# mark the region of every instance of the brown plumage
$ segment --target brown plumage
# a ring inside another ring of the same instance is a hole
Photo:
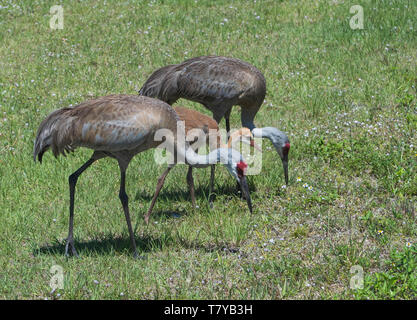
[[[249,139],[253,138],[249,129],[247,128],[242,128],[233,132],[230,137],[227,145],[221,143],[221,136],[219,131],[219,127],[216,121],[209,117],[197,111],[182,107],[176,106],[174,109],[178,115],[181,121],[184,121],[186,135],[190,133],[193,130],[199,130],[204,133],[205,139],[205,144],[208,145],[210,150],[214,150],[218,148],[231,148],[238,139],[245,138]],[[173,167],[174,166],[169,166],[158,179],[156,190],[150,206],[145,218],[146,224],[148,222],[157,198],[164,184],[165,178]],[[194,183],[192,171],[193,167],[189,165],[187,176],[187,181],[193,206],[196,207],[195,193],[194,188]],[[209,196],[213,192],[215,168],[215,165],[211,165]],[[197,138],[190,142],[192,147],[197,142]],[[210,205],[212,205],[211,198],[210,196]],[[260,149],[255,144],[254,147]]]
[[[283,163],[285,180],[288,185],[288,154],[290,147],[289,139],[285,133],[273,127],[255,128],[254,119],[264,100],[266,92],[266,81],[264,76],[256,67],[239,59],[219,56],[203,56],[190,59],[178,64],[165,66],[155,71],[140,89],[139,94],[160,99],[172,105],[179,99],[183,98],[201,103],[213,113],[213,118],[219,123],[224,116],[226,123],[226,132],[230,133],[230,115],[233,105],[241,105],[241,125],[250,129],[254,137],[267,138],[272,142]]]
[[[173,134],[165,136],[165,141],[174,153],[184,158],[187,163],[202,167],[219,162],[223,163],[234,177],[241,183],[242,189],[249,196],[244,170],[245,164],[239,152],[229,149],[220,148],[205,156],[198,155],[191,149],[189,143],[177,143],[177,126],[179,118],[176,112],[166,103],[156,99],[132,95],[111,95],[87,101],[73,108],[64,108],[53,112],[40,124],[34,146],[33,158],[41,161],[44,153],[51,148],[55,156],[74,150],[78,147],[86,147],[94,150],[93,154],[90,159],[69,177],[70,195],[70,210],[69,231],[65,251],[67,256],[69,247],[73,255],[77,255],[74,245],[73,236],[73,221],[75,188],[78,177],[93,163],[100,158],[109,157],[115,158],[118,162],[121,174],[121,179],[119,197],[122,203],[128,227],[131,243],[135,256],[137,256],[136,246],[130,219],[128,204],[128,197],[125,190],[125,172],[132,158],[138,153],[160,145],[162,141],[155,141],[155,134],[160,129],[168,129]],[[252,210],[250,198],[248,204],[250,210]]]
[[[174,110],[168,105],[157,100],[133,95],[111,95],[87,101],[72,108],[65,108],[54,111],[40,124],[37,134],[34,150],[34,161],[37,155],[40,162],[42,159],[42,155],[47,149],[51,148],[55,157],[61,154],[65,155],[65,151],[72,151],[78,147],[86,147],[115,156],[117,152],[122,151],[131,156],[147,149],[156,147],[161,143],[148,138],[160,128],[169,128],[176,134],[176,123],[179,119]]]
[[[251,131],[254,127],[253,120],[263,102],[266,92],[266,82],[262,73],[256,68],[248,63],[238,59],[218,56],[202,56],[187,60],[179,64],[162,67],[154,72],[140,89],[139,94],[160,99],[172,105],[180,98],[191,100],[202,104],[213,113],[213,118],[219,123],[222,118],[226,118],[226,131],[230,131],[229,119],[231,110],[234,105],[241,105],[241,115],[242,127],[248,127]]]

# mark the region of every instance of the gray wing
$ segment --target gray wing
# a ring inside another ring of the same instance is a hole
[[[179,95],[184,98],[206,104],[214,103],[219,100],[224,101],[237,99],[241,94],[247,90],[251,80],[246,70],[241,68],[241,66],[230,59],[226,60],[221,57],[200,57],[185,61],[178,68],[177,84]]]

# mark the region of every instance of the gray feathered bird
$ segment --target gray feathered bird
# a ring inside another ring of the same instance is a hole
[[[44,153],[50,148],[56,157],[67,152],[73,151],[78,147],[86,147],[94,150],[93,154],[90,159],[69,177],[70,197],[70,211],[69,230],[65,250],[67,256],[69,247],[73,255],[77,255],[74,245],[73,232],[74,198],[76,182],[79,176],[93,163],[100,158],[109,157],[116,159],[119,165],[121,176],[120,190],[119,195],[124,211],[134,255],[137,256],[136,246],[129,213],[128,202],[128,197],[125,190],[125,172],[132,158],[140,152],[157,147],[161,144],[160,140],[155,139],[155,135],[159,129],[169,130],[172,135],[164,136],[168,151],[176,152],[175,156],[185,160],[188,164],[198,167],[204,167],[221,162],[241,185],[245,196],[249,197],[247,201],[250,211],[252,209],[245,173],[246,164],[239,152],[233,149],[219,148],[206,155],[197,155],[186,141],[180,143],[177,133],[177,127],[180,120],[177,114],[168,104],[156,99],[134,95],[111,95],[87,101],[72,108],[65,108],[54,111],[43,120],[38,129],[34,146],[33,159],[41,162]]]
[[[226,123],[226,129],[229,135],[230,129],[230,115],[233,105],[241,105],[241,125],[250,129],[255,137],[267,138],[272,142],[282,161],[284,169],[285,180],[288,185],[288,154],[290,147],[290,143],[286,134],[276,128],[271,127],[255,129],[254,118],[264,100],[266,92],[266,82],[262,73],[255,67],[250,64],[239,59],[219,56],[202,56],[189,59],[179,64],[165,66],[155,71],[146,81],[138,93],[142,95],[157,98],[171,105],[175,103],[178,99],[183,98],[200,103],[213,113],[213,118],[219,123],[224,116]]]

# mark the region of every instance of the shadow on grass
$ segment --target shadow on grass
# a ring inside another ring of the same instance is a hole
[[[172,235],[162,236],[162,239],[149,236],[135,237],[138,254],[156,251],[160,251],[167,246],[180,247],[193,250],[202,250],[206,252],[217,252],[238,253],[239,249],[227,243],[205,244],[204,245],[195,241],[190,241],[183,239],[173,239]],[[131,253],[130,237],[115,237],[110,234],[100,239],[94,239],[86,241],[78,241],[75,238],[75,248],[80,256],[93,254],[106,255],[113,253]],[[66,240],[61,241],[57,240],[53,243],[42,246],[33,250],[33,256],[46,255],[64,255]],[[152,223],[152,218],[159,220],[160,218],[173,219],[177,219],[187,215],[186,211],[182,210],[153,210],[150,223]],[[179,200],[188,200],[189,196],[188,191],[179,190],[177,191],[168,191],[159,195],[165,198]],[[238,196],[236,185],[227,184],[223,186],[218,187],[213,194],[213,202],[216,194],[234,194]],[[196,199],[201,198],[207,199],[209,191],[208,186],[199,186],[195,191]],[[154,195],[148,194],[140,194],[138,191],[135,196],[135,200],[151,200]],[[135,235],[140,224],[139,219],[144,217],[140,215],[134,228]],[[253,183],[249,183],[250,191],[255,189]]]
[[[187,211],[183,210],[184,209],[172,210],[158,210],[154,209],[151,214],[150,217],[149,223],[152,223],[161,219],[177,219],[187,215]],[[145,223],[141,224],[140,222],[144,221],[143,216],[144,215],[140,215],[138,218],[142,220],[137,220],[137,222],[135,225],[134,230],[135,234],[138,228],[140,224],[142,227],[146,227]]]
[[[207,253],[211,253],[218,252],[216,253],[235,254],[239,254],[243,256],[247,255],[243,253],[240,250],[239,246],[222,241],[217,243],[210,243],[204,244],[200,243],[197,241],[189,241],[182,239],[179,241],[182,247],[188,249],[192,250],[203,251]]]
[[[75,248],[80,256],[93,254],[104,255],[108,255],[114,253],[132,253],[129,237],[115,237],[108,235],[101,239],[96,239],[85,241],[78,241],[75,238]],[[158,251],[162,250],[163,246],[169,245],[170,239],[168,238],[162,239],[149,236],[139,237],[135,237],[137,249],[139,254],[154,251]],[[54,243],[45,245],[33,250],[33,256],[46,255],[64,255],[66,240],[60,241],[56,240]]]
[[[192,240],[180,238],[175,235],[168,234],[157,238],[150,236],[135,237],[137,250],[140,255],[146,253],[160,251],[168,247],[178,250],[182,249],[203,251],[207,253],[220,252],[228,254],[234,254],[241,253],[239,246],[224,241],[213,243],[202,243],[196,239]],[[79,241],[75,240],[75,247],[80,257],[92,255],[110,255],[116,253],[133,254],[130,243],[130,237],[114,237],[110,234],[101,239],[96,239],[85,241]],[[57,240],[51,244],[47,244],[33,250],[33,256],[48,255],[60,255],[64,256],[66,240],[61,241]]]
[[[187,185],[187,190],[179,189],[181,190],[167,190],[164,188],[161,190],[158,198],[180,201],[191,201],[190,193]],[[216,195],[234,195],[239,196],[240,188],[237,184],[229,183],[219,186],[215,184],[213,194],[214,200]],[[196,200],[201,199],[208,199],[209,193],[209,187],[207,182],[207,185],[200,185],[195,188],[195,194]],[[141,192],[137,191],[134,197],[134,201],[151,201],[153,197],[154,193]],[[249,192],[253,192],[257,190],[253,179],[248,179],[247,182],[248,182]]]

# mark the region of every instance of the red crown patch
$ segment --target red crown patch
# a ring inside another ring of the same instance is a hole
[[[240,161],[237,165],[238,168],[242,170],[245,170],[248,166],[244,161]]]
[[[248,166],[244,161],[239,161],[241,162],[237,163],[237,167],[238,175],[243,176],[245,173]]]

